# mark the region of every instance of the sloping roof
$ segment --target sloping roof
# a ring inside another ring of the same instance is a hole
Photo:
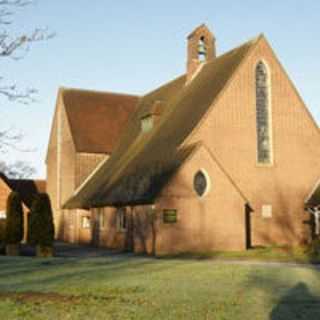
[[[0,179],[2,179],[8,186],[11,190],[19,193],[22,201],[26,206],[30,209],[35,195],[46,192],[46,181],[44,180],[21,179],[11,179],[2,173],[0,173]]]
[[[90,91],[75,89],[68,89],[64,88],[62,91],[62,98],[65,107],[76,149],[78,152],[99,153],[111,153],[114,147],[117,142],[122,131],[125,127],[129,117],[135,111],[139,98],[138,96],[112,93]]]
[[[117,204],[117,198],[113,196],[115,189],[121,190],[124,194],[127,190],[129,177],[137,176],[140,180],[142,176],[150,176],[150,172],[156,171],[158,176],[162,173],[169,172],[179,165],[179,154],[184,152],[183,143],[197,125],[226,85],[228,81],[250,50],[258,41],[259,37],[205,64],[197,76],[185,86],[185,75],[142,98],[138,106],[137,111],[131,120],[127,129],[109,160],[105,162],[89,180],[77,190],[74,196],[65,203],[66,208],[112,205]],[[158,124],[150,133],[142,134],[140,128],[140,118],[153,104],[155,100],[163,101],[163,111]],[[135,194],[128,202],[139,202]],[[139,184],[139,180],[135,181]]]
[[[306,207],[319,207],[320,205],[320,180],[318,180],[316,184],[314,186],[312,190],[305,201],[305,203]]]

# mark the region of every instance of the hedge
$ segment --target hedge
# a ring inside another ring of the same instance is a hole
[[[50,199],[47,193],[42,193],[37,196],[33,202],[31,209],[31,213],[29,216],[29,227],[30,225],[29,241],[31,244],[43,246],[52,246],[54,239],[54,227],[52,209]]]
[[[19,193],[15,192],[11,192],[7,200],[6,216],[5,239],[6,244],[17,244],[21,242],[23,238],[23,213],[22,202]]]

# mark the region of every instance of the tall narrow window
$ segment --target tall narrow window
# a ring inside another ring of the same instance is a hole
[[[123,207],[118,208],[116,215],[117,213],[117,231],[125,232],[127,229],[127,220],[126,209],[127,208]]]
[[[262,61],[257,64],[256,69],[256,116],[257,138],[257,157],[258,163],[267,164],[272,162],[271,157],[272,157],[271,150],[271,139],[270,118],[269,83],[269,77],[267,67]]]

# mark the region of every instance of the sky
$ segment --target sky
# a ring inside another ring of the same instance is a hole
[[[59,86],[137,94],[142,95],[173,78],[184,73],[186,66],[186,36],[198,25],[205,23],[215,35],[218,56],[223,53],[260,34],[264,33],[319,125],[320,121],[320,1],[312,0],[270,0],[266,1],[238,0],[173,0],[169,1],[121,0],[114,1],[104,0],[37,0],[32,4],[17,11],[13,17],[12,34],[23,32],[30,32],[37,27],[46,27],[57,35],[53,39],[34,44],[24,58],[19,60],[0,59],[0,75],[9,83],[15,83],[21,88],[33,87],[38,90],[37,101],[26,106],[0,99],[0,128],[12,128],[18,132],[23,133],[24,137],[17,150],[12,149],[0,155],[0,160],[10,161],[21,160],[27,161],[37,169],[35,177],[42,178],[46,177],[45,158],[57,93]]]

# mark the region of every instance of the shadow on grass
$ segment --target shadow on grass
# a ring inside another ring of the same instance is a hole
[[[264,309],[269,313],[269,320],[313,320],[320,319],[320,276],[319,269],[315,268],[306,268],[300,266],[290,270],[283,268],[276,268],[273,272],[268,272],[263,268],[255,268],[250,270],[248,279],[244,285],[247,292],[254,291],[259,295],[264,306],[268,308]]]
[[[164,271],[166,266],[158,263],[156,259],[134,257],[116,258],[104,258],[100,257],[87,259],[79,258],[53,258],[47,259],[17,258],[9,259],[4,267],[0,272],[0,288],[0,292],[17,291],[22,292],[28,290],[32,290],[36,287],[46,291],[61,287],[65,288],[67,283],[71,288],[84,287],[100,287],[102,282],[106,285],[114,283],[117,279],[122,282],[129,281],[134,277],[145,277],[146,266],[150,272],[155,273]],[[173,264],[177,268],[179,264]]]
[[[158,256],[159,259],[169,259],[204,260],[208,259],[219,260],[241,260],[245,261],[248,260],[252,261],[271,262],[290,262],[299,263],[316,264],[320,264],[320,254],[315,254],[310,248],[306,247],[296,247],[294,248],[286,246],[274,246],[264,247],[260,246],[249,249],[245,251],[224,251],[202,252],[195,252],[197,253],[189,252],[181,253],[173,255],[168,255]]]
[[[316,319],[320,319],[320,297],[312,294],[305,283],[300,282],[287,292],[273,309],[270,315],[270,320],[289,320],[304,319],[309,320]]]

